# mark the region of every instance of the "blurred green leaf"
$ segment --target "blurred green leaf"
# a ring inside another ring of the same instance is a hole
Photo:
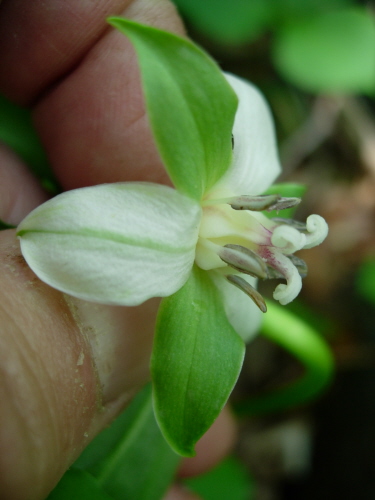
[[[36,176],[46,183],[46,187],[55,190],[56,182],[49,165],[45,152],[38,136],[33,126],[30,112],[28,109],[20,107],[0,95],[0,139],[19,155]]]
[[[164,439],[156,423],[153,412],[151,394],[151,385],[149,384],[139,393],[125,412],[107,429],[94,439],[75,463],[74,467],[87,471],[93,476],[100,487],[115,500],[160,500],[171,483],[180,459],[170,448]],[[69,498],[79,498],[77,495]]]
[[[222,44],[235,45],[247,43],[260,36],[264,31],[269,23],[271,12],[268,3],[263,0],[203,0],[173,0],[183,15],[194,27],[207,36]]]
[[[254,498],[255,488],[254,480],[248,473],[245,468],[238,460],[233,457],[229,457],[222,462],[212,470],[200,476],[183,481],[188,488],[199,495],[205,500],[216,500],[220,499],[227,500],[250,500]]]
[[[357,279],[357,288],[360,294],[368,300],[373,303],[375,303],[375,258],[371,258],[373,259],[366,260],[362,263],[359,269]]]
[[[94,478],[88,473],[84,471],[72,468],[66,472],[58,484],[48,497],[47,500],[100,500],[114,500],[104,492]]]
[[[280,411],[307,402],[318,394],[331,382],[334,369],[334,361],[331,350],[320,334],[301,318],[297,317],[285,308],[273,302],[267,301],[268,312],[264,317],[261,334],[286,350],[293,356],[299,360],[304,368],[304,374],[295,381],[274,390],[250,399],[236,403],[235,408],[239,415],[252,415]]]
[[[286,79],[296,85],[309,91],[328,93],[332,92],[347,93],[355,92],[374,93],[375,87],[375,26],[374,17],[370,10],[357,7],[338,10],[304,19],[296,22],[292,20],[280,30],[274,41],[273,58],[275,64]]]
[[[277,0],[273,2],[269,2],[269,8],[273,11],[274,15],[275,28],[285,23],[289,23],[292,19],[294,22],[302,18],[307,18],[327,12],[332,11],[354,4],[356,0],[302,0]]]

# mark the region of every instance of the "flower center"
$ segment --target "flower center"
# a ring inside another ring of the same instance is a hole
[[[317,215],[310,215],[305,224],[288,219],[275,218],[270,220],[262,211],[278,211],[295,206],[300,202],[300,198],[284,198],[277,195],[266,195],[264,196],[241,196],[229,198],[209,199],[202,202],[203,214],[200,227],[195,259],[198,266],[205,270],[214,270],[223,274],[229,281],[251,297],[264,313],[266,309],[264,300],[243,275],[264,279],[277,278],[285,278],[287,283],[278,285],[274,292],[274,298],[284,305],[293,300],[299,294],[302,284],[301,278],[307,274],[306,263],[292,254],[303,248],[310,248],[321,243],[328,233],[328,227],[323,218]]]

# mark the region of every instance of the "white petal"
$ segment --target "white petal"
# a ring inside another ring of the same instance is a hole
[[[261,194],[272,184],[281,171],[277,150],[273,120],[268,105],[258,90],[249,83],[230,74],[224,74],[239,98],[239,104],[233,129],[234,145],[232,165],[228,171],[210,191],[215,197],[217,193],[230,194]]]
[[[220,272],[211,271],[210,276],[217,287],[223,299],[225,312],[230,323],[238,334],[239,334],[246,343],[255,337],[260,328],[263,314],[250,298],[246,294],[230,283],[225,278]],[[256,284],[256,279],[241,274],[242,278],[247,280],[254,288]]]
[[[167,296],[178,290],[187,279],[193,263],[201,213],[201,209],[196,202],[165,186],[142,183],[120,183],[97,186],[66,192],[43,204],[26,217],[18,229],[22,252],[28,264],[40,279],[53,287],[78,298],[101,303],[123,305],[137,305],[154,296]]]

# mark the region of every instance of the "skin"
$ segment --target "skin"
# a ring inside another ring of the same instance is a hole
[[[14,229],[0,232],[0,467],[1,498],[7,500],[43,500],[88,442],[120,412],[149,377],[148,367],[158,300],[151,300],[139,307],[131,308],[95,305],[66,297],[39,281],[25,263],[20,253]],[[165,183],[169,182],[155,148],[145,115],[135,54],[127,39],[106,24],[105,18],[110,15],[120,15],[183,35],[184,28],[173,6],[165,0],[32,0],[3,0],[0,5],[0,91],[16,102],[32,108],[36,127],[41,137],[56,175],[63,188],[68,189],[108,182],[138,180]],[[4,146],[0,144],[0,219],[17,225],[28,212],[47,199],[47,195],[17,157]],[[213,465],[227,453],[233,442],[235,433],[233,421],[228,411],[224,411],[211,429],[197,445],[197,456],[182,463],[180,476],[200,473]],[[170,500],[197,498],[174,484],[166,497]]]

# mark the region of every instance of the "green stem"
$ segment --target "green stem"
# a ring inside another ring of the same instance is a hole
[[[267,413],[282,410],[305,402],[318,394],[329,382],[333,373],[334,363],[330,349],[320,335],[309,325],[289,311],[271,302],[267,302],[268,312],[265,316],[262,328],[261,334],[285,349],[302,363],[305,369],[304,375],[296,381],[273,392],[239,403],[236,408],[239,415]]]

